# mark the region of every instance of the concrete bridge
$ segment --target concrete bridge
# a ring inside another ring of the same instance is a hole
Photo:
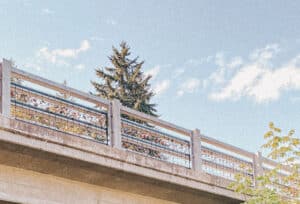
[[[189,130],[122,106],[117,100],[108,101],[37,76],[12,67],[11,62],[4,59],[0,65],[1,74],[0,129],[0,203],[28,203],[32,204],[51,203],[89,203],[93,204],[142,203],[198,203],[212,204],[223,203],[241,203],[246,197],[236,193],[227,188],[228,184],[232,182],[236,173],[242,173],[254,179],[263,169],[265,165],[275,165],[270,161],[258,155],[202,135],[199,130]],[[249,173],[242,169],[241,164],[252,169]]]

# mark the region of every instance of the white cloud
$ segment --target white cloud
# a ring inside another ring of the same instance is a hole
[[[212,83],[220,84],[225,82],[225,80],[226,64],[224,54],[222,52],[219,52],[215,55],[214,60],[215,63],[218,67],[218,69],[210,75],[209,80],[210,81],[214,82]],[[207,86],[207,81],[205,83]]]
[[[249,96],[254,98],[257,102],[262,103],[260,102],[272,101],[278,99],[280,96],[282,91],[287,90],[300,90],[300,67],[295,67],[295,66],[291,64],[286,66],[285,66],[275,70],[270,70],[266,71],[259,81],[249,90]]]
[[[225,60],[224,53],[220,52],[216,54],[215,59],[215,64],[219,66],[220,67],[224,67],[225,65]]]
[[[195,78],[191,78],[189,79],[183,83],[182,83],[177,92],[177,95],[180,96],[184,95],[186,93],[193,93],[197,91],[199,89],[200,85],[200,80]]]
[[[242,65],[243,63],[243,62],[242,58],[238,56],[239,57],[234,57],[227,65],[228,67],[232,69]]]
[[[79,49],[78,48],[78,52],[82,52],[86,51],[90,48],[90,44],[88,40],[83,40],[81,43],[81,45]]]
[[[157,65],[156,66],[149,70],[144,73],[144,74],[147,78],[147,76],[152,76],[152,79],[155,79],[159,73],[161,68],[159,67],[161,66]]]
[[[214,100],[220,101],[225,100],[238,100],[243,97],[251,98],[253,100],[258,103],[262,103],[279,99],[283,91],[294,90],[300,90],[300,55],[290,60],[284,65],[277,67],[272,67],[271,60],[280,50],[278,44],[272,44],[260,49],[256,50],[250,54],[250,62],[241,64],[241,67],[234,72],[225,83],[223,87],[221,87],[216,91],[210,94],[209,97]]]
[[[184,66],[196,66],[206,63],[208,63],[215,57],[210,55],[209,56],[200,58],[198,59],[193,58],[188,60],[184,63]]]
[[[59,49],[49,50],[49,48],[48,47],[44,47],[40,49],[39,50],[37,53],[37,57],[40,58],[41,58],[51,63],[56,64],[66,64],[66,61],[65,63],[64,59],[69,58],[76,58],[80,53],[85,52],[90,48],[90,44],[88,40],[83,40],[81,43],[80,47],[76,49],[66,48],[68,49]]]
[[[210,75],[209,80],[210,81],[214,82],[212,83],[220,84],[225,82],[225,67],[221,67],[219,68],[214,72]]]
[[[222,52],[218,52],[215,56],[215,63],[218,67],[218,69],[210,75],[210,80],[214,82],[215,83],[220,84],[225,82],[227,73],[231,71],[228,69],[234,69],[242,65],[243,63],[243,61],[241,57],[239,56],[233,57],[229,63],[226,62],[224,54]]]
[[[249,87],[251,87],[260,74],[262,74],[263,70],[258,67],[254,64],[255,65],[249,65],[244,67],[227,83],[226,87],[222,88],[219,92],[210,94],[210,97],[215,100],[223,100],[229,98],[232,100],[236,100],[242,96],[242,94],[246,93],[248,91]]]
[[[160,82],[158,82],[154,87],[154,91],[153,89],[154,93],[158,96],[161,95],[166,92],[169,88],[171,83],[170,80],[166,80],[168,79],[164,80]]]
[[[26,63],[23,66],[27,68],[33,69],[39,72],[48,67],[50,64],[53,65],[72,68],[78,70],[83,70],[85,69],[85,65],[80,63],[76,64],[75,64],[70,60],[75,58],[80,54],[90,49],[90,44],[88,40],[83,40],[78,48],[70,49],[72,48],[60,49],[54,49],[52,50],[47,47],[50,45],[47,41],[45,46],[39,49],[36,53],[34,57],[26,59]]]
[[[85,69],[85,65],[83,64],[79,64],[75,66],[75,69],[80,70],[80,71]]]
[[[280,51],[279,45],[277,44],[270,44],[268,45],[267,45],[263,48],[257,49],[252,52],[249,57],[252,60],[257,61],[261,63],[267,62],[268,60],[272,59],[275,55],[276,54]]]

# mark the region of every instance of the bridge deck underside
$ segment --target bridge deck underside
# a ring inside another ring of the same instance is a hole
[[[157,180],[102,166],[58,155],[27,147],[0,141],[0,171],[4,176],[4,172],[25,171],[27,175],[31,174],[28,178],[28,184],[33,180],[30,177],[45,179],[42,177],[46,177],[52,182],[46,182],[43,193],[49,196],[54,194],[56,198],[61,192],[61,196],[71,200],[76,198],[75,203],[80,203],[80,195],[88,195],[84,189],[88,189],[95,188],[95,192],[92,193],[93,197],[99,190],[99,198],[95,198],[95,202],[90,203],[133,203],[128,197],[132,199],[136,199],[136,202],[143,203],[204,203],[208,204],[221,203],[240,203],[230,199],[199,191]],[[17,182],[17,174],[15,177],[12,172],[11,177],[4,182],[0,175],[0,186],[2,190],[9,189],[10,184],[12,188]],[[76,188],[69,188],[70,190],[61,191],[60,188],[55,188],[59,184],[54,182],[61,179],[65,182],[74,184]],[[19,189],[19,192],[30,192],[33,200],[35,196],[38,198],[33,192],[42,192],[40,186],[31,186],[32,190],[28,191],[28,186],[23,184],[23,189]],[[100,197],[104,195],[101,188],[109,189],[111,193],[111,201],[104,202]],[[11,201],[19,201],[15,199],[20,196],[16,195]],[[39,191],[35,191],[34,188],[40,188]],[[18,185],[18,188],[22,188],[22,185]],[[3,191],[1,195],[6,195]]]

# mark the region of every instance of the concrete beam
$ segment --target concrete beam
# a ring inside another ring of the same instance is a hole
[[[10,200],[20,203],[46,203],[58,199],[56,203],[106,203],[102,201],[101,195],[105,193],[104,189],[116,193],[106,200],[109,204],[128,203],[169,203],[167,202],[196,204],[200,203],[211,204],[219,204],[240,203],[234,200],[209,193],[203,192],[151,178],[147,178],[140,175],[130,173],[105,166],[101,166],[70,158],[18,145],[1,142],[0,147],[0,199],[17,198],[19,200]],[[131,199],[125,199],[123,195],[130,195]],[[74,192],[81,192],[75,195],[74,197]],[[96,198],[98,202],[90,198]],[[85,196],[87,200],[83,202]],[[91,187],[94,191],[90,192]],[[138,199],[142,196],[143,200]],[[39,199],[45,199],[43,202]]]
[[[62,157],[66,157],[96,165],[105,166],[109,168],[133,174],[178,186],[184,187],[186,189],[193,189],[199,192],[204,192],[218,196],[216,197],[229,198],[235,200],[240,200],[244,199],[241,195],[233,192],[227,189],[222,180],[206,174],[186,168],[142,156],[141,155],[100,144],[94,141],[84,139],[79,137],[75,137],[59,132],[35,125],[31,125],[15,120],[11,120],[10,124],[13,129],[0,130],[0,141],[19,145],[30,148],[36,149],[39,151],[52,153],[57,155],[57,158]]]
[[[163,204],[175,204],[175,202],[164,201],[164,200],[132,193],[111,188],[80,182],[72,179],[68,179],[51,175],[9,166],[5,165],[0,165],[0,200],[3,200],[16,203],[45,204],[56,204],[60,203],[69,204],[81,204],[85,203],[92,204],[101,204],[135,203],[144,204],[154,203]],[[65,169],[67,166],[63,166]]]

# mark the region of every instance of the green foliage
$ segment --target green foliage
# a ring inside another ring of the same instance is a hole
[[[106,67],[103,69],[96,69],[96,74],[100,80],[100,83],[93,81],[91,81],[96,91],[96,95],[110,100],[112,99],[116,99],[120,100],[121,104],[123,105],[156,117],[156,113],[155,104],[150,103],[150,99],[155,95],[150,89],[149,81],[151,76],[144,77],[142,70],[142,66],[145,61],[138,62],[138,57],[131,59],[129,58],[130,54],[130,49],[128,45],[123,41],[120,45],[120,51],[113,46],[113,54],[109,58],[112,65],[111,67]]]
[[[235,182],[232,182],[229,187],[236,192],[244,194],[246,197],[246,204],[300,204],[300,139],[294,136],[295,132],[294,130],[290,130],[287,135],[281,135],[281,129],[274,126],[271,122],[269,125],[269,131],[265,133],[264,137],[266,141],[262,146],[262,149],[267,153],[267,157],[277,162],[278,165],[268,171],[262,171],[253,183],[252,179],[242,174],[235,174]],[[284,172],[285,176],[282,176]]]

